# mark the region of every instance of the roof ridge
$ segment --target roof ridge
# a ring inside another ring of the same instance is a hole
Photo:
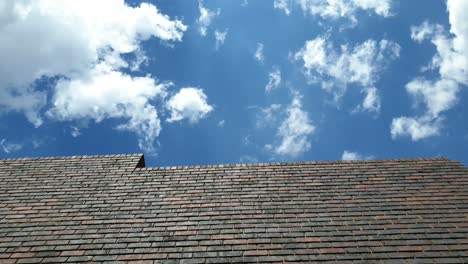
[[[288,165],[300,165],[311,164],[309,165],[318,164],[316,165],[325,164],[334,164],[338,163],[343,164],[370,163],[393,162],[406,162],[429,161],[452,161],[459,162],[454,160],[451,160],[445,157],[434,157],[430,158],[426,157],[427,158],[410,158],[388,159],[381,159],[359,160],[335,160],[313,161],[300,161],[278,162],[256,163],[241,163],[202,165],[189,165],[171,166],[151,167],[137,168],[143,170],[166,170],[183,169],[206,168],[221,168],[225,167],[228,168],[237,167],[260,166],[268,166],[275,165],[273,166]]]
[[[0,161],[14,161],[19,160],[17,161],[30,160],[43,160],[64,159],[76,159],[97,158],[116,158],[123,157],[121,158],[136,157],[143,157],[144,153],[136,153],[132,154],[119,154],[97,155],[80,155],[58,156],[36,157],[32,157],[10,158],[0,158]]]

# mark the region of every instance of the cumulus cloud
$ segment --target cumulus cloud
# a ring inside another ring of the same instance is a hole
[[[264,56],[263,51],[264,45],[261,43],[257,43],[256,50],[254,56],[255,59],[259,62],[263,62],[264,60]]]
[[[342,154],[341,160],[366,160],[374,158],[372,156],[368,156],[361,154],[360,153],[346,150],[344,150]]]
[[[161,130],[156,109],[152,104],[153,100],[163,95],[168,83],[159,84],[150,75],[135,77],[124,73],[125,70],[136,71],[147,59],[140,44],[153,36],[165,41],[181,41],[183,34],[187,27],[180,20],[173,20],[159,11],[154,4],[142,3],[136,7],[129,7],[123,0],[81,1],[30,0],[18,1],[6,0],[0,9],[0,58],[0,111],[22,111],[34,125],[39,126],[44,121],[40,112],[48,102],[45,89],[38,90],[35,84],[39,80],[50,80],[48,88],[52,89],[52,106],[47,112],[48,117],[55,120],[73,120],[86,119],[98,122],[107,118],[116,118],[126,120],[116,128],[134,132],[139,135],[140,147],[151,146]]]
[[[281,82],[281,72],[279,68],[275,66],[271,72],[269,74],[269,80],[266,86],[265,87],[266,92],[270,92],[278,88]]]
[[[210,10],[207,8],[203,6],[203,1],[201,0],[198,3],[199,10],[200,14],[200,16],[197,21],[199,32],[202,36],[206,36],[208,28],[216,17],[220,15],[220,8],[215,11]]]
[[[393,118],[391,126],[391,135],[393,139],[399,136],[409,136],[413,141],[417,141],[428,137],[438,135],[441,129],[441,118],[431,118],[427,116],[423,116],[421,117],[405,117]]]
[[[227,29],[224,31],[218,31],[216,30],[214,34],[215,34],[216,45],[216,49],[219,49],[220,46],[224,44],[228,31]]]
[[[438,80],[434,82],[423,79],[415,79],[410,82],[406,84],[406,88],[407,92],[413,96],[418,101],[423,100],[427,108],[427,115],[432,118],[438,117],[440,113],[445,111],[453,107],[457,100],[457,95],[459,88],[459,86],[456,81],[449,79],[444,78]]]
[[[324,19],[332,19],[345,18],[350,20],[354,26],[357,22],[356,13],[360,11],[364,11],[375,14],[380,16],[387,17],[391,15],[391,0],[381,0],[377,1],[373,0],[275,0],[273,4],[275,8],[283,10],[288,16],[290,13],[290,7],[293,3],[299,6],[304,13],[320,17]]]
[[[310,137],[315,132],[315,127],[309,117],[307,112],[302,109],[301,96],[296,93],[291,103],[286,110],[286,118],[281,123],[277,131],[277,136],[279,143],[275,145],[265,145],[266,149],[271,148],[276,154],[296,157],[309,150],[311,146]]]
[[[108,118],[119,118],[127,120],[115,128],[134,132],[139,135],[139,147],[148,151],[152,150],[153,142],[159,135],[161,128],[157,110],[150,102],[158,97],[164,97],[166,89],[172,84],[168,83],[157,84],[155,80],[149,77],[133,77],[118,71],[112,70],[112,68],[104,64],[99,64],[90,72],[82,78],[76,78],[69,80],[64,79],[57,82],[55,95],[53,99],[53,107],[46,113],[52,118],[58,120],[72,120],[89,119],[99,122]]]
[[[394,139],[400,136],[409,136],[414,142],[432,136],[439,135],[442,128],[443,112],[447,111],[453,107],[458,101],[458,93],[462,86],[468,86],[468,27],[466,23],[468,16],[464,10],[468,10],[468,2],[465,1],[447,0],[447,9],[449,13],[450,31],[450,36],[441,25],[424,22],[420,25],[411,27],[411,36],[414,41],[421,42],[425,40],[430,40],[435,47],[437,51],[430,64],[429,70],[437,71],[438,75],[437,79],[429,79],[417,77],[405,85],[406,90],[414,99],[418,103],[423,102],[425,106],[426,110],[423,115],[415,117],[410,117],[404,116],[393,119],[391,126],[391,134]]]
[[[375,85],[379,78],[379,73],[384,70],[390,61],[399,58],[400,46],[394,42],[384,39],[378,42],[373,40],[368,40],[351,48],[346,44],[341,46],[339,51],[334,49],[332,43],[328,42],[326,38],[322,37],[318,37],[312,40],[306,41],[304,47],[294,54],[294,59],[298,61],[302,61],[304,68],[304,73],[310,82],[320,82],[323,89],[333,94],[335,102],[339,101],[346,91],[349,84],[353,84],[358,85],[366,96],[361,106],[364,111],[377,112],[380,110],[380,98]]]
[[[209,105],[207,102],[207,97],[202,89],[189,87],[187,88],[183,88],[176,94],[169,99],[166,105],[167,109],[170,111],[171,115],[167,120],[169,122],[179,121],[185,119],[186,119],[191,123],[197,123],[200,119],[204,118],[207,114],[213,110],[213,106]]]

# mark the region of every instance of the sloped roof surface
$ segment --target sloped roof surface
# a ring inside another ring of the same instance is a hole
[[[171,263],[242,263],[273,262],[277,263],[326,261],[347,262],[459,263],[468,262],[468,170],[460,163],[444,159],[418,159],[351,162],[316,162],[158,168],[144,168],[143,155],[117,155],[79,157],[0,160],[0,263],[100,262]]]

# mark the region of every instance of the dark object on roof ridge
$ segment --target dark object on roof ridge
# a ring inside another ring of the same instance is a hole
[[[142,154],[141,153],[140,158],[136,166],[136,168],[144,168],[145,166],[145,161],[144,154]]]

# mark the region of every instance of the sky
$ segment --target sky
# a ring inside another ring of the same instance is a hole
[[[281,0],[195,1],[169,0],[143,1],[103,0],[99,1],[3,0],[0,4],[0,158],[144,153],[147,166],[167,166],[323,160],[349,160],[444,157],[468,164],[468,23],[468,0]]]

